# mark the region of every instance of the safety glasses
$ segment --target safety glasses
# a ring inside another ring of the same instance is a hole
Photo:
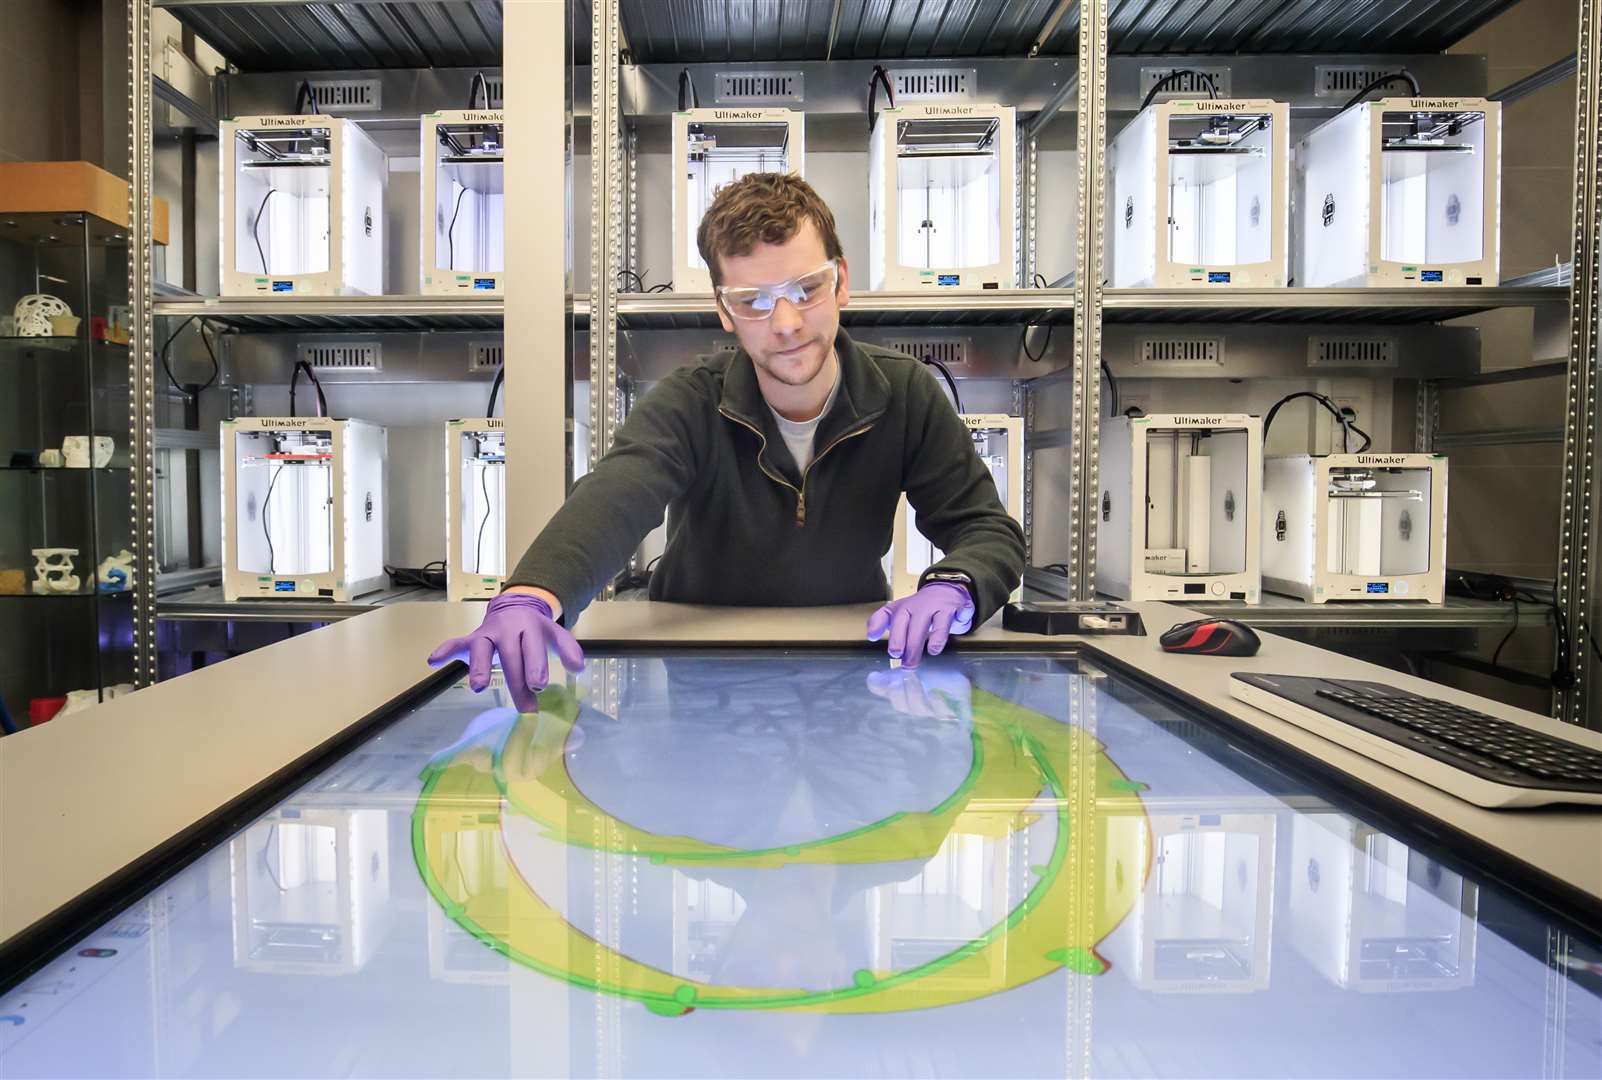
[[[783,298],[800,310],[815,306],[834,293],[839,279],[838,262],[831,260],[816,270],[776,285],[752,287],[719,286],[716,291],[718,298],[731,317],[746,320],[763,320],[770,317],[779,298]]]

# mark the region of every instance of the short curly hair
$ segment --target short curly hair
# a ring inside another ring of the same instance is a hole
[[[704,215],[697,231],[697,245],[715,286],[722,284],[720,257],[747,255],[757,243],[783,244],[795,236],[804,221],[811,221],[823,241],[828,259],[844,257],[833,214],[815,190],[800,177],[790,173],[764,172],[749,174],[720,190]]]

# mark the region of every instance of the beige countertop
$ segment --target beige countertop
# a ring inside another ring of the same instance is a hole
[[[300,762],[356,722],[394,703],[430,673],[423,659],[438,640],[470,630],[482,614],[482,604],[437,603],[390,605],[138,692],[61,723],[52,723],[0,740],[0,942],[5,941],[237,798]],[[1551,720],[1267,633],[1260,654],[1244,660],[1161,653],[1154,633],[1193,614],[1164,604],[1140,604],[1149,635],[1049,639],[1002,630],[998,618],[960,642],[961,649],[1080,641],[1270,736],[1395,797],[1429,818],[1472,835],[1602,903],[1602,813],[1575,811],[1490,811],[1480,809],[1241,703],[1228,693],[1229,674],[1238,670],[1371,678],[1460,702],[1546,730],[1575,731]],[[581,617],[577,634],[591,649],[621,644],[859,646],[871,605],[841,608],[742,609],[622,602],[595,604]],[[1585,742],[1602,749],[1602,734],[1582,733]]]

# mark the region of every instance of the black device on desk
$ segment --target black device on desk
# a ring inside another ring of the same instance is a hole
[[[1575,741],[1385,684],[1356,680],[1234,672],[1230,684],[1233,697],[1477,805],[1492,808],[1571,803],[1602,805],[1602,753]]]
[[[1232,620],[1213,618],[1205,618],[1175,625],[1161,635],[1159,641],[1163,650],[1172,653],[1219,656],[1224,657],[1243,657],[1255,655],[1260,648],[1261,640],[1255,632],[1243,624]]]
[[[1143,636],[1145,632],[1139,612],[1116,604],[1096,601],[1030,601],[1006,603],[1003,613],[1003,627],[1010,631],[1048,635],[1077,635],[1118,634]]]

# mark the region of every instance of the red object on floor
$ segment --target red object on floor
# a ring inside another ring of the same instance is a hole
[[[36,726],[47,722],[65,707],[67,701],[66,697],[51,697],[47,698],[30,698],[28,712],[30,726]]]

